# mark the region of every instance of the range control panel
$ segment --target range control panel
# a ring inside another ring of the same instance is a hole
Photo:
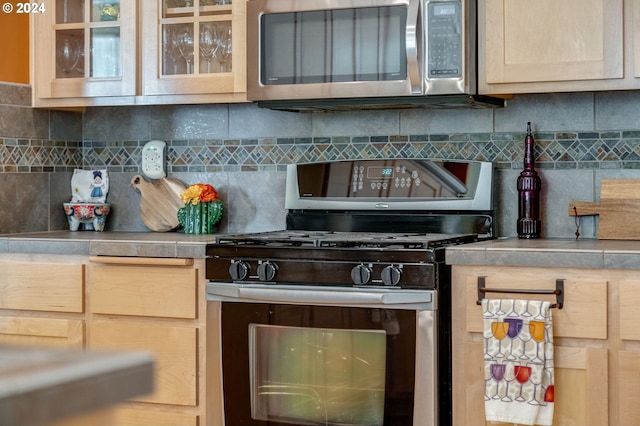
[[[372,191],[387,190],[392,186],[398,189],[405,188],[416,187],[421,185],[421,181],[417,170],[409,170],[404,166],[399,165],[381,166],[371,166],[369,167],[362,165],[353,169],[352,180],[351,184],[353,193],[364,190],[367,184]]]
[[[479,171],[478,165],[472,162],[440,162],[428,160],[402,160],[358,160],[298,165],[298,189],[301,198],[373,198],[377,199],[396,198],[429,198],[443,199],[473,197]]]

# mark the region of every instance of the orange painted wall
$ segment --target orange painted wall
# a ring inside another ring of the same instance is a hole
[[[0,11],[0,40],[2,44],[0,46],[0,81],[8,82],[29,84],[30,80],[29,73],[29,14],[5,13]]]

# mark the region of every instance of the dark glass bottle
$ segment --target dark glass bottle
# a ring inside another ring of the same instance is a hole
[[[527,122],[527,134],[525,140],[524,167],[517,180],[517,185],[519,200],[519,205],[517,225],[517,232],[518,238],[528,239],[539,238],[541,230],[540,205],[540,200],[541,180],[535,169],[534,150],[534,140],[531,131],[531,123]]]

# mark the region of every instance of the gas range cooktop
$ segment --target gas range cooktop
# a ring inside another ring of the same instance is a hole
[[[381,248],[426,249],[473,242],[477,239],[477,235],[473,234],[418,233],[350,232],[318,231],[285,230],[271,232],[225,235],[217,237],[216,245],[227,245],[253,247],[267,246],[274,247],[308,247],[331,248]]]
[[[444,261],[445,246],[475,242],[478,236],[474,234],[345,232],[285,230],[259,233],[219,235],[216,242],[207,248],[207,278],[212,282],[254,283],[349,286],[379,286],[399,288],[428,290],[437,288],[440,268]]]

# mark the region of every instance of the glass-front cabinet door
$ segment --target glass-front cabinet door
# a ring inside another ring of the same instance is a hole
[[[149,43],[149,48],[142,51],[143,95],[200,94],[231,94],[245,91],[245,9],[244,0],[142,0],[144,14],[142,18],[142,38]]]
[[[34,15],[35,36],[33,42],[33,73],[36,98],[74,98],[135,96],[136,74],[136,0],[46,0],[47,13]]]

